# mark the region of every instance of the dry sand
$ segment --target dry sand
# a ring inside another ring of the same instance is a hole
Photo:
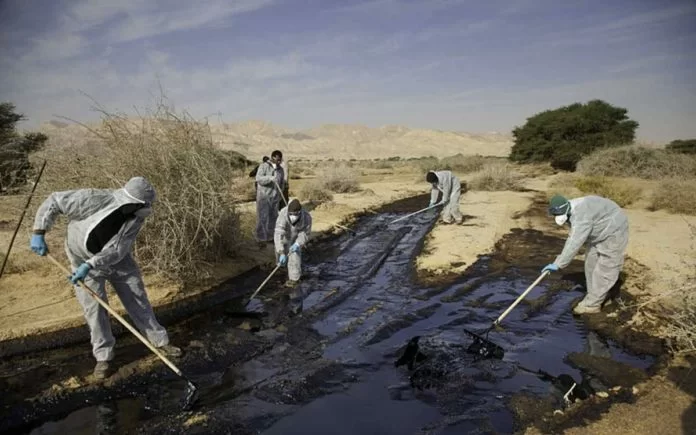
[[[416,266],[419,273],[437,276],[441,274],[462,273],[477,260],[479,256],[490,253],[499,239],[513,228],[525,224],[515,219],[516,214],[524,211],[531,205],[534,194],[517,192],[474,192],[470,191],[460,197],[460,209],[465,218],[461,225],[447,225],[439,222],[427,237],[424,247],[424,253],[417,258]]]

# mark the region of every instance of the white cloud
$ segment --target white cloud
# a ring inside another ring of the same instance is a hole
[[[107,33],[107,41],[114,42],[125,42],[158,35],[162,35],[178,31],[200,28],[222,22],[232,16],[261,9],[272,4],[275,0],[240,0],[233,2],[226,0],[213,0],[202,3],[187,1],[179,3],[176,7],[171,7],[168,3],[164,3],[168,6],[134,15],[130,14],[125,18],[117,22]]]
[[[72,58],[83,54],[88,45],[88,40],[79,34],[63,32],[44,37],[34,39],[32,49],[21,57],[21,61],[26,62],[48,62]]]

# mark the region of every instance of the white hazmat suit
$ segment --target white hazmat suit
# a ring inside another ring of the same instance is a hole
[[[139,269],[132,255],[132,246],[144,222],[145,213],[123,214],[123,208],[134,205],[142,205],[148,211],[157,194],[147,180],[141,177],[134,177],[121,189],[114,190],[96,189],[84,189],[54,192],[42,203],[37,212],[34,224],[34,231],[49,231],[60,214],[65,215],[69,219],[64,247],[74,271],[85,262],[92,267],[83,281],[106,302],[105,280],[110,282],[135,326],[157,347],[167,346],[169,342],[167,333],[157,320],[147,296]],[[76,285],[75,290],[90,331],[93,355],[99,363],[113,359],[115,342],[106,310],[86,291]]]
[[[269,242],[273,240],[273,234],[279,210],[279,203],[281,200],[281,192],[278,191],[278,186],[283,187],[285,181],[283,168],[279,165],[275,166],[272,162],[268,161],[260,165],[256,174],[256,181],[257,185],[256,200],[257,221],[256,230],[256,237],[259,242]]]
[[[624,262],[624,258],[629,238],[628,219],[620,207],[614,202],[608,199],[597,196],[586,196],[570,200],[570,215],[568,219],[570,226],[570,232],[562,252],[553,263],[562,269],[570,263],[584,244],[586,246],[585,261],[585,274],[587,286],[587,294],[578,306],[589,308],[600,308],[607,296],[609,291],[617,281]]]
[[[462,223],[463,217],[460,211],[459,204],[461,192],[461,183],[457,176],[450,171],[429,171],[435,174],[438,180],[437,185],[432,188],[431,195],[431,199],[430,204],[432,205],[436,203],[440,192],[442,192],[442,201],[446,202],[441,213],[442,220],[446,223],[456,222],[458,224]]]
[[[302,207],[299,212],[299,217],[296,222],[292,223],[289,218],[288,207],[286,206],[280,210],[276,223],[274,235],[274,244],[277,257],[284,254],[288,256],[288,279],[295,282],[300,280],[301,274],[301,250],[306,244],[311,233],[312,219],[310,214]],[[301,248],[295,252],[291,252],[290,248],[293,244],[296,244]],[[289,206],[292,206],[295,199],[289,200]]]

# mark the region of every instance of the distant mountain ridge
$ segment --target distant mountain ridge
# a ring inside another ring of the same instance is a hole
[[[210,123],[213,142],[222,148],[239,152],[253,160],[259,159],[264,155],[269,155],[275,149],[279,149],[289,158],[328,159],[326,158],[345,159],[387,158],[397,156],[404,158],[429,156],[444,157],[461,153],[465,155],[507,156],[513,143],[512,135],[497,133],[472,133],[426,129],[413,129],[399,125],[387,125],[377,128],[353,124],[326,124],[304,130],[295,130],[276,125],[265,121],[253,120],[233,123]],[[41,131],[54,138],[56,142],[89,140],[90,133],[84,128],[78,125],[67,125],[61,122],[49,121],[40,127]]]

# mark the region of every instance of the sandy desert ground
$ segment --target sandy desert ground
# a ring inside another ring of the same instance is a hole
[[[427,238],[422,254],[416,259],[416,268],[424,280],[443,275],[464,273],[479,256],[491,252],[500,238],[514,228],[533,229],[563,235],[564,230],[551,226],[553,222],[524,214],[536,202],[543,201],[554,190],[549,186],[556,175],[543,174],[538,176],[527,176],[522,182],[527,191],[470,191],[461,196],[460,206],[466,218],[462,225],[437,225]],[[47,261],[34,256],[28,249],[28,224],[34,217],[27,215],[12,252],[9,269],[0,281],[0,341],[83,324],[82,313],[63,274]],[[628,250],[626,291],[643,301],[658,300],[665,303],[678,303],[679,289],[695,269],[694,248],[696,217],[685,217],[660,211],[652,212],[637,205],[627,209],[630,221],[630,242]],[[663,373],[637,386],[638,398],[634,404],[613,404],[601,419],[587,426],[570,430],[566,433],[679,433],[683,418],[693,418],[694,391],[679,385],[679,380],[670,378]],[[333,224],[349,225],[353,219],[393,200],[430,192],[422,173],[413,169],[364,171],[360,181],[361,192],[335,195],[333,200],[318,207],[312,212],[315,222],[313,235],[344,231]],[[213,277],[183,291],[157,276],[145,276],[149,295],[155,307],[205,291],[218,282],[270,261],[271,252],[250,248],[247,256],[219,265]],[[26,197],[0,197],[0,247],[6,248]],[[659,335],[660,330],[649,310],[642,310],[629,322]],[[65,261],[59,237],[48,236],[49,245],[61,260]],[[253,202],[239,206],[246,219],[253,220],[254,206]],[[688,361],[676,359],[671,365],[693,370]],[[306,180],[292,180],[292,190],[298,190]],[[121,304],[115,296],[110,302],[121,311]],[[558,252],[546,252],[550,263]],[[466,181],[471,174],[459,174]],[[657,303],[650,303],[647,308],[657,307]],[[390,155],[393,151],[387,150],[381,154]],[[527,433],[538,433],[536,428]]]

